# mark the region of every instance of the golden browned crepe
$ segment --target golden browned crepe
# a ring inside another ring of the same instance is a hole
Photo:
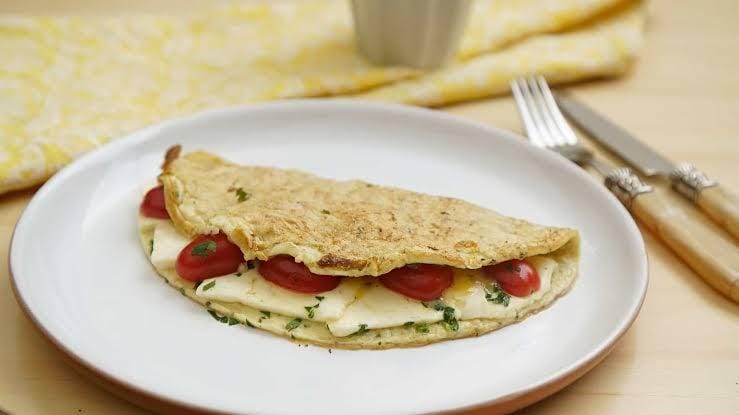
[[[523,258],[555,251],[577,235],[576,230],[536,225],[523,220],[511,218],[462,200],[429,195],[357,181],[339,181],[321,178],[300,171],[238,165],[206,152],[193,152],[167,163],[160,178],[164,186],[167,209],[177,229],[189,235],[212,234],[222,230],[241,248],[247,259],[265,259],[280,254],[292,255],[315,273],[347,276],[380,275],[407,264],[426,263],[473,269],[514,258]],[[235,192],[240,189],[248,194],[248,199],[241,202]]]
[[[323,323],[311,322],[289,332],[284,327],[293,317],[276,315],[260,322],[259,311],[241,304],[206,300],[194,294],[193,283],[179,278],[173,270],[157,270],[169,283],[194,300],[221,314],[281,335],[329,347],[358,348],[380,348],[421,345],[446,339],[479,335],[520,320],[545,308],[570,288],[577,273],[579,240],[577,230],[542,226],[501,215],[493,211],[458,199],[429,195],[357,181],[335,181],[294,170],[238,165],[206,152],[193,152],[180,157],[178,148],[170,151],[159,179],[164,186],[167,209],[177,230],[188,236],[223,232],[240,247],[246,258],[265,260],[275,255],[286,254],[305,264],[313,273],[351,276],[377,276],[408,264],[421,263],[440,264],[463,269],[475,269],[511,259],[544,255],[558,262],[549,289],[539,300],[500,319],[460,320],[458,331],[448,331],[440,324],[431,324],[429,333],[419,333],[409,326],[370,330],[357,336],[334,337]],[[148,251],[153,229],[140,226],[140,235],[144,248]]]

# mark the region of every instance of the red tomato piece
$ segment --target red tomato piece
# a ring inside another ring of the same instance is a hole
[[[380,282],[389,289],[414,299],[424,301],[430,301],[439,298],[444,290],[453,284],[453,272],[451,268],[446,266],[426,264],[414,264],[395,269],[379,277]]]
[[[152,218],[164,219],[168,219],[170,218],[165,206],[163,186],[157,186],[157,187],[150,189],[146,194],[140,206],[140,213],[144,216]]]
[[[220,233],[216,235],[201,235],[188,244],[180,253],[176,262],[176,270],[179,276],[190,281],[200,281],[209,278],[235,273],[244,260],[243,255],[239,247],[228,240],[225,234]]]
[[[294,291],[304,293],[319,293],[329,291],[335,289],[341,281],[340,276],[314,274],[304,264],[296,262],[293,257],[286,255],[278,255],[267,260],[259,265],[258,272],[267,280],[281,287]]]
[[[540,288],[540,278],[538,272],[535,267],[525,260],[514,259],[497,264],[484,267],[486,273],[497,282],[502,290],[511,295],[518,297],[525,297],[536,291]]]

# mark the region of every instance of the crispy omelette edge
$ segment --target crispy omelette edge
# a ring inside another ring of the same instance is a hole
[[[195,283],[179,278],[174,269],[160,270],[154,268],[167,284],[178,290],[184,295],[209,310],[217,313],[222,316],[230,317],[242,324],[259,328],[301,344],[311,344],[327,348],[348,349],[385,349],[401,347],[416,347],[442,341],[482,335],[522,320],[547,308],[559,297],[567,293],[572,286],[577,275],[579,252],[579,237],[576,233],[566,244],[547,256],[557,261],[558,265],[552,276],[551,290],[540,299],[517,311],[515,318],[497,319],[476,319],[459,321],[459,330],[454,332],[446,330],[441,322],[428,325],[429,333],[418,333],[414,327],[396,327],[381,329],[371,329],[362,334],[343,337],[336,337],[331,334],[325,323],[306,320],[296,329],[289,331],[284,327],[295,318],[271,312],[271,318],[265,318],[259,310],[242,304],[209,300],[199,297],[195,293]],[[139,224],[138,230],[140,241],[146,255],[150,258],[149,250],[154,231],[153,227],[147,228]]]

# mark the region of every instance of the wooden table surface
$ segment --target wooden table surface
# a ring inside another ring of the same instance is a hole
[[[642,227],[650,259],[650,287],[640,316],[611,354],[597,367],[569,387],[522,412],[540,414],[596,413],[739,414],[739,307],[710,289],[700,278]],[[645,48],[631,75],[620,79],[586,83],[571,87],[574,92],[673,160],[690,160],[735,192],[739,191],[739,50],[735,44],[739,36],[739,2],[733,0],[680,2],[679,6],[670,0],[654,0]],[[6,264],[8,244],[15,223],[34,192],[30,190],[0,196],[0,409],[13,414],[140,414],[142,410],[114,396],[72,370],[23,315],[11,292]],[[112,12],[133,10],[164,11],[174,7],[213,5],[211,0],[114,0],[100,3],[93,0],[6,0],[0,3],[0,13]],[[491,125],[522,132],[512,99],[505,97],[447,107],[443,110]]]

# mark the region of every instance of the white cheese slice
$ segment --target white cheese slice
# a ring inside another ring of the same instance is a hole
[[[538,256],[527,258],[538,271],[541,283],[540,289],[526,297],[520,297],[510,296],[510,301],[508,306],[487,301],[485,297],[485,286],[489,281],[480,270],[455,270],[455,279],[453,285],[446,290],[442,296],[443,300],[459,312],[461,321],[478,318],[511,318],[516,316],[516,310],[540,299],[551,287],[551,276],[558,263],[550,258]]]
[[[333,290],[317,294],[304,294],[285,289],[274,284],[263,278],[256,269],[245,271],[240,277],[232,275],[204,280],[197,289],[196,294],[207,299],[241,303],[256,309],[278,313],[287,316],[325,322],[337,319],[343,314],[347,306],[354,300],[361,283],[357,278],[344,278],[340,284]],[[206,290],[204,289],[212,281],[216,282]],[[312,311],[313,317],[309,317]]]
[[[158,225],[164,223],[170,223],[169,219],[150,218],[143,215],[139,215],[138,225],[140,230],[144,232],[148,232],[154,229]]]
[[[151,253],[151,261],[156,269],[170,269],[175,267],[175,263],[179,254],[184,247],[191,241],[179,233],[169,221],[164,221],[157,224],[154,231],[153,242],[153,249]]]
[[[363,286],[357,296],[357,300],[348,307],[343,315],[337,321],[329,322],[328,327],[332,334],[339,337],[346,336],[356,332],[364,325],[366,329],[374,329],[401,326],[406,322],[423,323],[430,323],[442,321],[444,312],[425,307],[421,302],[391,291],[377,282],[371,282],[369,286]]]

